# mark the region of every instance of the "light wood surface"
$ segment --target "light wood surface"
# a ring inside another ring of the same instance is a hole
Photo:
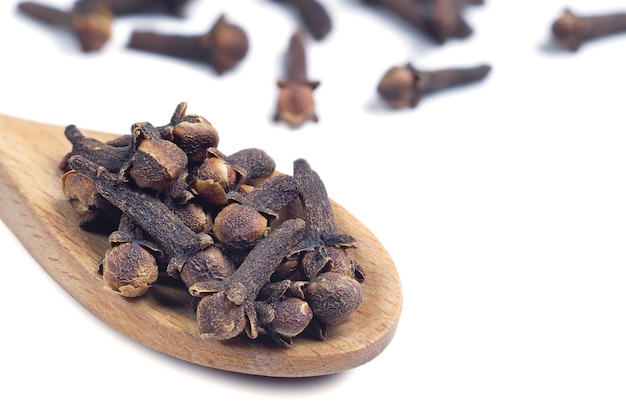
[[[359,308],[344,324],[330,328],[326,342],[298,337],[291,348],[282,349],[265,340],[248,340],[245,336],[222,342],[206,342],[199,338],[195,317],[189,303],[189,295],[177,287],[157,284],[144,297],[127,300],[107,288],[96,271],[97,265],[107,247],[107,238],[88,233],[78,228],[78,218],[61,192],[59,162],[71,148],[63,133],[64,126],[47,125],[0,115],[0,217],[51,277],[88,310],[113,328],[144,345],[174,357],[207,367],[248,374],[276,377],[307,377],[331,374],[354,368],[371,360],[381,353],[393,338],[399,319],[402,305],[401,283],[394,264],[389,255],[374,235],[353,216],[339,205],[333,203],[339,229],[354,236],[359,242],[359,248],[348,250],[366,271],[366,279],[362,284],[364,298]],[[111,134],[88,132],[88,136],[100,139],[112,138]]]

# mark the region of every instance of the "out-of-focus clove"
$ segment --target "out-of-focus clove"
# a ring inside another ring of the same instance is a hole
[[[234,69],[246,57],[249,47],[249,42],[246,32],[238,25],[228,22],[223,14],[211,28],[208,33],[200,35],[188,35],[166,34],[147,31],[134,31],[131,35],[128,45],[130,49],[138,50],[193,61],[209,63],[219,75]]]
[[[395,109],[416,107],[424,96],[432,94],[438,91],[484,79],[491,70],[491,66],[485,64],[473,67],[461,68],[455,68],[432,71],[425,71],[414,68],[410,63],[404,66],[395,66],[391,68],[384,74],[377,87],[378,94],[390,108]]]
[[[366,4],[373,5],[388,11],[430,38],[438,44],[444,44],[451,38],[467,38],[474,32],[463,16],[464,6],[484,4],[484,0],[361,0]]]
[[[420,2],[413,0],[361,0],[365,4],[375,6],[388,11],[402,19],[411,26],[423,32],[427,31],[427,25],[428,17],[426,9]]]
[[[310,81],[307,76],[306,57],[305,47],[303,41],[303,33],[298,31],[291,36],[286,57],[286,69],[285,76],[278,80],[279,94],[274,117],[274,121],[283,121],[293,128],[297,128],[307,121],[318,122],[318,117],[315,111],[315,104],[313,96],[313,91],[320,85],[320,81]]]
[[[157,281],[159,275],[157,260],[154,254],[158,249],[151,248],[151,244],[143,241],[142,232],[127,216],[123,215],[120,221],[118,230],[109,236],[110,247],[105,254],[100,265],[100,271],[106,284],[113,290],[126,297],[139,297],[146,293],[153,283]]]
[[[219,133],[207,119],[199,115],[186,113],[187,106],[187,102],[183,102],[177,106],[169,125],[161,128],[161,134],[165,139],[170,139],[186,153],[188,157],[189,163],[198,163],[203,161],[207,154],[207,149],[217,147],[219,142]]]
[[[332,24],[330,16],[325,7],[317,0],[271,0],[278,3],[282,3],[293,6],[298,14],[300,19],[315,40],[322,40],[328,35],[332,28]]]
[[[551,27],[554,39],[565,48],[574,52],[578,50],[582,44],[592,40],[601,38],[620,33],[626,33],[626,12],[589,16],[578,16],[568,9],[565,9],[560,17],[554,21]]]
[[[473,30],[464,18],[463,13],[465,6],[475,4],[483,4],[483,0],[431,0],[428,13],[427,22],[427,29],[435,41],[440,44],[443,44],[452,38],[465,38],[473,35]]]
[[[83,5],[77,4],[69,11],[63,10],[37,2],[22,2],[18,4],[18,10],[24,14],[36,20],[52,26],[63,28],[75,35],[81,45],[81,49],[85,52],[95,52],[101,50],[109,40],[112,32],[113,14],[106,6],[97,3]]]
[[[307,301],[293,297],[289,297],[281,301],[271,302],[255,301],[255,308],[259,327],[263,328],[276,343],[283,347],[290,347],[293,343],[292,338],[300,334],[307,328],[313,317],[313,312]]]
[[[121,16],[135,14],[146,14],[161,13],[181,18],[184,14],[184,8],[190,0],[79,0],[75,3],[82,5],[102,5],[108,7],[115,16]]]

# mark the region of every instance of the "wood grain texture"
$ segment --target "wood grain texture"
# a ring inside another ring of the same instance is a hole
[[[247,374],[276,377],[307,377],[331,374],[354,368],[371,360],[381,353],[393,338],[399,319],[402,305],[401,283],[392,259],[374,235],[345,209],[333,202],[339,230],[352,235],[359,241],[359,247],[348,251],[365,269],[367,279],[362,283],[363,303],[345,324],[330,328],[326,342],[297,337],[292,348],[282,349],[265,340],[248,340],[245,336],[222,342],[206,342],[199,338],[195,317],[189,303],[190,297],[176,285],[157,284],[142,298],[126,299],[107,288],[96,271],[97,265],[108,245],[106,238],[83,231],[78,226],[78,218],[61,192],[59,162],[71,148],[63,133],[65,127],[38,123],[0,115],[0,217],[50,276],[87,309],[110,326],[138,342],[166,354],[207,367]],[[108,140],[113,135],[87,131],[88,136]]]

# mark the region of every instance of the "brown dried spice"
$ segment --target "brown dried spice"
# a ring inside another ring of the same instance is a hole
[[[250,252],[234,273],[223,282],[214,281],[200,282],[189,289],[193,294],[199,296],[208,295],[200,301],[197,311],[197,316],[201,335],[204,339],[219,340],[232,338],[240,334],[245,329],[247,321],[249,329],[247,333],[252,338],[256,338],[256,315],[253,302],[264,285],[269,282],[271,275],[289,252],[303,236],[305,225],[302,219],[291,219],[282,223],[265,238],[260,241]]]
[[[464,68],[454,68],[431,71],[418,70],[409,63],[404,66],[395,66],[387,70],[379,82],[377,89],[378,93],[385,103],[392,109],[409,108],[417,107],[423,97],[445,89],[482,80],[491,72],[491,66],[485,64]]]
[[[204,62],[212,66],[218,75],[234,69],[246,57],[249,47],[249,43],[246,32],[239,26],[227,21],[222,14],[207,33],[199,35],[188,35],[166,34],[144,31],[133,31],[127,47],[132,49],[194,61]]]
[[[111,31],[114,15],[108,7],[99,3],[87,4],[76,3],[72,9],[68,11],[59,9],[43,4],[35,2],[20,2],[18,6],[19,11],[34,19],[47,24],[65,29],[74,34],[80,43],[81,47],[84,52],[95,52],[101,50],[108,42],[111,36]]]
[[[327,325],[342,322],[360,304],[362,271],[346,252],[346,248],[356,246],[356,239],[339,233],[325,188],[320,178],[303,158],[294,162],[294,176],[276,173],[274,160],[262,150],[254,148],[245,149],[226,156],[217,149],[217,132],[197,115],[181,129],[201,131],[190,139],[201,144],[205,157],[194,164],[187,163],[189,151],[183,150],[174,138],[176,127],[185,122],[186,102],[177,106],[169,124],[160,127],[144,122],[134,124],[129,135],[124,135],[105,143],[86,137],[73,125],[65,130],[73,149],[62,162],[64,192],[86,229],[95,216],[107,218],[117,229],[109,234],[109,249],[105,253],[99,267],[104,283],[114,291],[129,298],[144,295],[162,274],[180,279],[190,296],[190,306],[195,306],[199,335],[208,340],[221,340],[234,337],[245,331],[251,340],[264,333],[280,347],[291,347],[294,337],[312,332],[320,339],[325,339]],[[199,190],[211,183],[220,188],[222,200],[216,203]],[[293,214],[303,210],[304,220]]]
[[[290,40],[286,58],[286,72],[284,77],[278,80],[279,93],[274,118],[275,121],[283,121],[295,129],[308,121],[318,122],[318,117],[315,111],[315,103],[313,97],[313,91],[320,85],[320,81],[310,81],[307,76],[305,47],[304,49],[303,36],[301,32],[297,32],[292,35]]]

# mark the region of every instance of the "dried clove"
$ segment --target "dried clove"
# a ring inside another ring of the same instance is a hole
[[[196,35],[185,35],[167,34],[145,31],[133,31],[128,44],[128,48],[182,59],[207,63],[213,67],[218,75],[234,69],[245,57],[249,48],[247,33],[239,26],[227,21],[223,14],[206,34]]]
[[[196,233],[208,233],[213,226],[213,218],[200,204],[200,203],[194,200],[190,200],[181,204],[173,203],[170,207],[174,214],[189,228]]]
[[[225,207],[216,215],[213,230],[215,237],[222,243],[230,248],[239,249],[245,249],[254,245],[270,231],[269,227],[278,216],[278,211],[282,209],[297,198],[298,194],[297,183],[293,177],[286,175],[277,175],[267,179],[249,193],[245,195],[233,191],[228,194],[231,204]]]
[[[110,9],[115,16],[122,16],[134,14],[162,13],[176,17],[182,17],[184,14],[184,8],[190,0],[80,0],[75,3],[82,5],[103,5]]]
[[[273,0],[274,2],[292,5],[295,9],[304,25],[315,40],[322,40],[328,35],[332,27],[331,19],[325,7],[318,0]]]
[[[416,69],[410,63],[404,66],[396,66],[391,68],[384,74],[377,87],[377,92],[387,105],[393,109],[398,109],[408,107],[412,108],[416,107],[424,96],[449,88],[481,80],[490,72],[491,66],[485,64],[467,68],[456,68],[431,71],[424,71]]]
[[[194,193],[212,205],[221,206],[226,205],[228,201],[227,192],[234,188],[237,183],[238,178],[236,173],[226,162],[225,157],[209,156],[198,166],[193,169],[190,176],[191,188]]]
[[[139,188],[148,188],[159,192],[163,191],[175,182],[180,175],[186,172],[188,160],[186,153],[173,142],[163,139],[159,131],[151,124],[147,122],[133,124],[131,129],[136,148],[131,158],[128,174]]]
[[[276,165],[274,160],[263,150],[256,148],[247,148],[238,151],[227,156],[220,155],[216,149],[209,149],[210,154],[214,156],[222,156],[228,167],[234,171],[237,176],[236,180],[239,185],[248,183],[253,180],[270,176],[275,170]]]
[[[112,172],[117,172],[125,170],[128,166],[135,149],[133,140],[124,138],[124,145],[110,145],[93,138],[86,137],[75,125],[70,125],[65,128],[65,136],[72,145],[72,149],[70,154],[66,158],[70,155],[80,155]],[[64,162],[61,167],[63,170],[67,170],[67,166]]]
[[[191,114],[186,114],[187,102],[182,102],[177,107],[172,117],[169,125],[159,128],[162,136],[166,139],[170,139],[186,153],[188,157],[189,163],[196,163],[201,162],[205,159],[207,149],[217,147],[219,142],[219,135],[217,131],[207,119],[199,115]]]
[[[351,247],[356,247],[358,243],[351,235],[339,233],[332,208],[323,181],[306,160],[299,159],[294,162],[294,177],[298,183],[301,199],[304,209],[306,228],[306,237],[294,248],[293,253],[304,252],[304,256],[311,256],[311,261],[315,263],[308,266],[305,273],[310,280],[323,270],[331,270],[334,266],[331,255],[326,253],[330,247],[344,248]],[[349,265],[349,269],[356,269]],[[303,257],[303,261],[308,260]]]
[[[386,10],[402,19],[410,25],[422,32],[427,32],[428,26],[428,16],[426,8],[419,2],[414,0],[361,0],[365,4],[376,6]]]
[[[62,190],[74,211],[77,213],[80,219],[79,227],[84,230],[99,233],[106,233],[111,231],[119,220],[119,211],[115,208],[97,192],[95,184],[87,175],[71,170],[64,173],[61,178]]]
[[[280,174],[269,177],[259,185],[252,188],[250,192],[243,194],[239,192],[231,192],[227,194],[231,201],[250,206],[268,218],[269,224],[278,217],[278,213],[297,198],[299,194],[297,181],[294,177],[287,175]]]
[[[261,214],[254,208],[245,204],[234,203],[226,206],[216,215],[213,232],[217,240],[226,246],[233,249],[246,249],[253,246],[257,241],[266,236],[269,232],[269,224],[267,218]]]
[[[293,343],[292,339],[303,332],[307,328],[313,317],[313,312],[307,301],[293,297],[289,297],[281,301],[271,302],[258,301],[254,302],[259,327],[263,328],[274,342],[283,347],[290,347]]]
[[[300,126],[307,121],[318,122],[318,117],[315,112],[315,105],[313,97],[313,91],[320,85],[320,81],[310,81],[307,76],[306,59],[305,48],[303,42],[303,33],[299,31],[292,35],[289,44],[286,60],[286,72],[284,77],[278,80],[279,94],[274,119],[276,121],[284,121],[291,127],[295,128]]]
[[[69,167],[86,175],[94,181],[98,193],[128,216],[163,249],[168,258],[167,273],[172,276],[176,277],[185,261],[194,253],[213,243],[212,238],[206,234],[197,234],[190,229],[161,201],[157,198],[131,188],[116,175],[77,154],[69,159]]]
[[[620,33],[626,33],[626,12],[581,17],[575,14],[568,9],[565,9],[560,17],[553,22],[552,27],[553,38],[560,44],[567,49],[574,52],[578,50],[583,43],[597,39]]]
[[[208,340],[222,340],[235,337],[245,330],[250,338],[254,338],[258,335],[256,314],[254,306],[254,301],[261,289],[269,280],[274,271],[304,234],[305,225],[303,219],[288,219],[282,223],[252,249],[234,273],[224,281],[215,281],[199,282],[190,288],[190,292],[196,296],[204,296],[198,304],[197,317],[201,337]]]
[[[311,308],[318,323],[326,325],[336,325],[345,321],[356,309],[362,302],[362,290],[358,281],[343,274],[330,271],[319,274],[309,283],[303,288],[304,296]]]
[[[324,332],[326,325],[342,323],[362,302],[362,293],[359,282],[364,279],[363,269],[347,255],[337,254],[338,250],[357,246],[357,242],[352,236],[339,233],[332,208],[322,181],[306,160],[300,158],[294,162],[294,175],[300,186],[301,198],[305,213],[306,231],[305,238],[293,249],[292,253],[301,252],[306,277],[311,281],[303,285],[302,294],[311,307],[319,330]]]
[[[466,38],[473,34],[473,30],[470,26],[464,19],[462,15],[464,7],[471,4],[484,4],[483,0],[432,0],[430,6],[426,26],[433,39],[439,44],[443,44],[451,38]]]
[[[443,44],[451,38],[468,38],[474,31],[462,16],[462,11],[465,6],[472,4],[484,4],[484,0],[366,0],[361,0],[366,4],[377,6],[395,15],[420,32],[428,36],[434,41],[439,44]]]
[[[182,267],[180,273],[181,279],[188,289],[200,282],[215,281],[223,281],[233,273],[236,269],[235,265],[229,257],[224,252],[221,248],[214,244],[191,255]]]
[[[264,178],[270,176],[275,170],[275,162],[265,151],[255,148],[249,148],[238,151],[228,156],[222,153],[216,148],[208,148],[205,160],[198,166],[193,169],[191,179],[191,187],[198,195],[211,204],[218,206],[225,206],[228,201],[227,193],[241,188],[252,180]]]
[[[114,17],[111,11],[107,7],[100,4],[89,4],[85,5],[77,4],[69,11],[63,10],[40,3],[34,2],[20,2],[17,9],[24,14],[36,20],[52,26],[60,27],[67,30],[76,36],[84,52],[93,52],[101,50],[109,40],[111,36],[111,29]]]
[[[120,220],[118,231],[112,233],[109,239],[111,247],[106,252],[100,266],[100,271],[106,284],[113,290],[126,297],[139,297],[146,293],[153,283],[157,281],[159,273],[158,264],[154,254],[159,249],[144,241],[142,233],[128,217],[123,215]]]

